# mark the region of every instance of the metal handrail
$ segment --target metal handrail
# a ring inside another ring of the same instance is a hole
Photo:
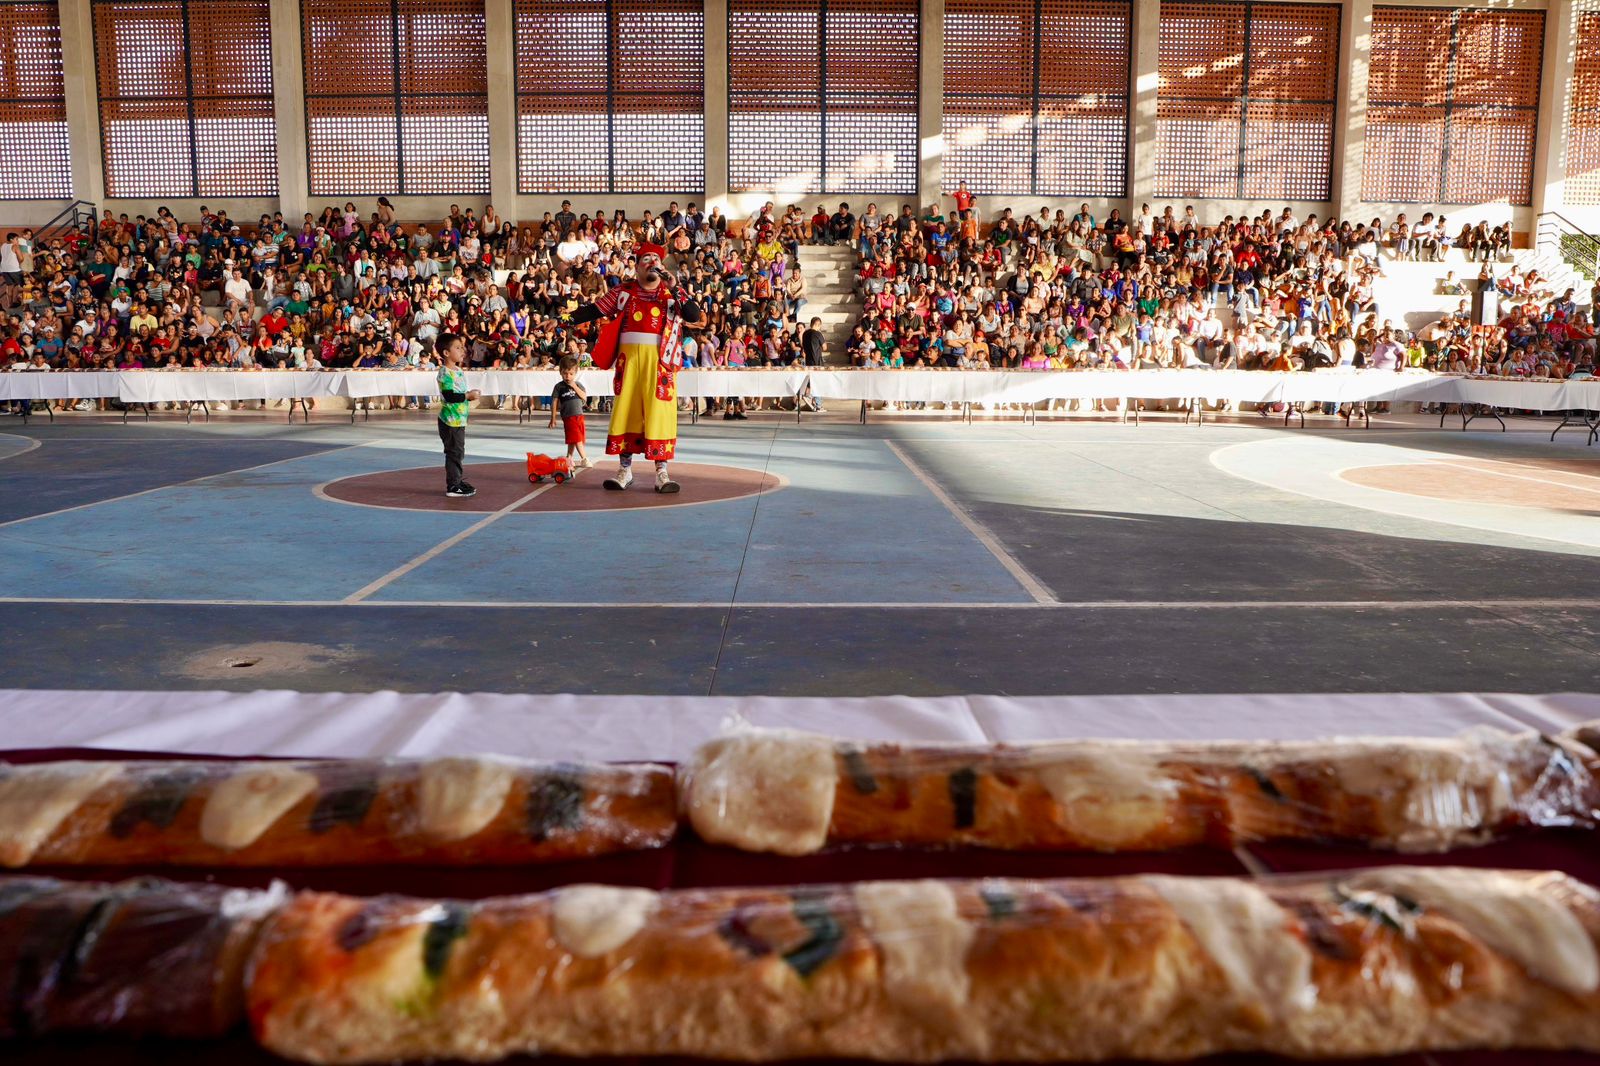
[[[74,200],[44,224],[36,228],[35,241],[44,242],[61,233],[71,230],[82,230],[85,219],[90,223],[90,233],[98,222],[98,211],[94,204],[88,201]]]
[[[1584,231],[1580,226],[1556,212],[1544,212],[1538,215],[1535,247],[1543,247],[1546,243],[1545,236],[1552,236],[1556,251],[1562,260],[1572,267],[1577,273],[1591,281],[1600,280],[1600,239]]]

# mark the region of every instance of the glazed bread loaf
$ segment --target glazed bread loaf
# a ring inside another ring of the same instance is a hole
[[[1398,867],[1316,879],[1273,882],[1152,876],[1103,881],[907,881],[820,888],[655,892],[590,886],[471,904],[303,893],[269,919],[247,969],[248,1013],[261,1044],[292,1059],[329,1064],[448,1058],[487,1061],[520,1052],[586,1056],[677,1055],[752,1061],[843,1057],[892,1061],[1176,1059],[1219,1053],[1264,1052],[1306,1057],[1377,1056],[1432,1049],[1525,1047],[1600,1050],[1600,895],[1560,874]]]
[[[208,866],[307,866],[409,863],[500,864],[548,861],[661,846],[675,835],[677,817],[672,770],[663,766],[550,764],[495,758],[442,758],[429,760],[362,760],[235,762],[59,762],[0,767],[0,865],[11,867],[50,864],[166,864]]]
[[[1600,806],[1600,762],[1590,729],[1556,736],[1477,730],[1451,739],[1384,738],[1286,743],[1159,743],[1135,741],[1087,741],[977,747],[860,744],[789,731],[746,729],[706,743],[684,770],[680,789],[687,818],[702,839],[747,850],[805,855],[830,844],[973,845],[999,849],[1152,850],[1290,839],[1340,840],[1402,851],[1426,852],[1479,843],[1517,825],[1593,826]]]
[[[119,884],[83,884],[40,878],[0,878],[0,1037],[13,1038],[74,1031],[191,1038],[218,1036],[243,1021],[243,969],[264,915],[287,898],[285,891],[252,891],[157,881],[135,881]]]

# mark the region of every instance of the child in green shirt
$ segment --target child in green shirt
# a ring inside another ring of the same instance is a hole
[[[438,416],[438,430],[444,448],[447,498],[464,498],[474,496],[476,489],[464,480],[463,462],[470,403],[479,398],[479,391],[466,389],[465,364],[466,342],[460,335],[446,334],[440,337],[438,347],[443,362],[436,376],[442,400]]]

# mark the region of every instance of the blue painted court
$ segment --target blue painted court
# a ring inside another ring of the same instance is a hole
[[[612,459],[567,485],[530,485],[519,466],[526,451],[560,452],[556,432],[495,417],[474,420],[467,457],[478,499],[446,502],[432,421],[415,415],[302,425],[236,414],[199,426],[76,419],[5,427],[0,455],[0,685],[17,687],[378,689],[809,694],[1525,689],[1591,689],[1600,625],[1600,459],[1574,437],[1551,444],[1537,425],[1487,433],[1442,432],[1420,420],[1371,431],[1287,431],[1256,422],[1019,424],[901,419],[863,426],[840,417],[684,425],[680,447],[684,495],[655,497],[646,474],[624,498],[597,489]],[[711,475],[761,488],[697,497]]]
[[[43,500],[10,490],[0,535],[0,588],[56,598],[340,604],[354,599],[413,604],[685,605],[704,604],[1027,603],[1030,593],[882,439],[821,439],[793,429],[735,436],[710,430],[686,449],[694,462],[760,469],[783,478],[781,489],[740,499],[633,510],[507,513],[486,523],[481,512],[380,508],[342,502],[317,491],[330,482],[372,472],[423,467],[436,457],[429,436],[409,426],[357,444],[276,439],[191,442],[159,437],[52,441],[35,459],[108,468],[67,479]],[[521,458],[532,447],[549,448],[549,441],[497,428],[473,431],[468,464]],[[612,461],[579,476],[598,480]],[[176,474],[180,480],[148,487],[145,482]],[[3,471],[15,482],[26,474],[14,466]],[[633,493],[650,492],[643,477]]]

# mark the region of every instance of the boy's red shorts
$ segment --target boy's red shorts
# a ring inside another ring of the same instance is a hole
[[[566,445],[573,445],[586,443],[586,422],[583,416],[562,417]]]

